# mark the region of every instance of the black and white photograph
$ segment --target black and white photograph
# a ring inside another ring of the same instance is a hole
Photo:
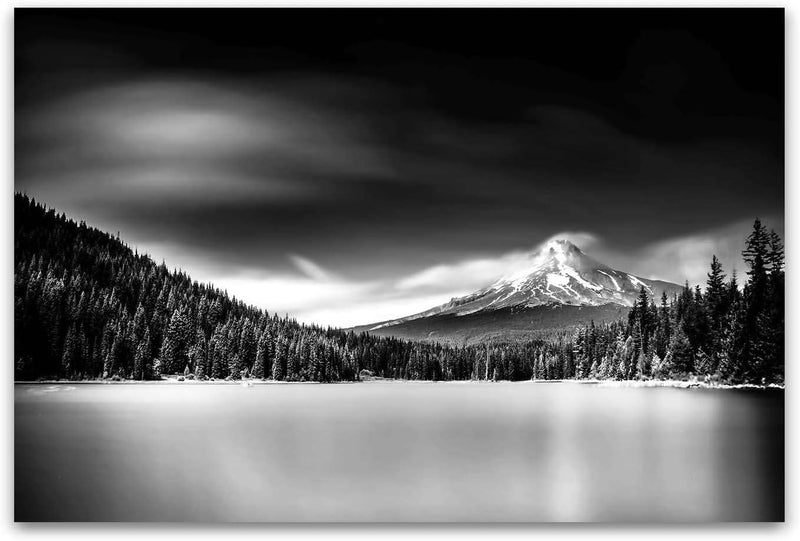
[[[786,253],[786,227],[785,10],[781,7],[124,7],[19,7],[13,10],[13,118],[13,186],[6,186],[7,220],[13,227],[13,293],[9,293],[9,431],[11,520],[17,523],[576,523],[694,524],[786,521]]]

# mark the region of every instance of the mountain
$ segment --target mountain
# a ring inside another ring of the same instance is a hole
[[[657,298],[664,292],[670,295],[683,289],[675,283],[646,279],[615,269],[592,258],[568,240],[551,240],[527,257],[526,265],[521,269],[502,277],[487,287],[466,296],[451,299],[449,302],[414,315],[355,328],[381,335],[390,335],[406,338],[471,342],[488,338],[529,333],[533,331],[615,319],[624,315],[635,302],[643,286],[650,296]]]

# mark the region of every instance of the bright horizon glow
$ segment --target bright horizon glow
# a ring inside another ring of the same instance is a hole
[[[206,258],[163,243],[142,243],[137,250],[148,254],[156,261],[164,261],[170,269],[183,269],[196,281],[213,285],[242,301],[282,316],[287,315],[303,323],[346,328],[400,318],[424,311],[487,286],[509,273],[522,272],[530,265],[530,255],[552,239],[568,239],[590,256],[618,270],[645,278],[668,281],[681,285],[688,279],[691,286],[698,284],[704,287],[711,256],[717,254],[728,277],[735,267],[742,284],[745,267],[740,252],[751,223],[742,221],[706,233],[658,241],[632,254],[617,253],[601,239],[587,232],[563,232],[549,237],[532,249],[520,249],[490,257],[476,257],[441,263],[398,277],[378,277],[368,280],[356,280],[321,266],[311,258],[297,253],[285,254],[297,272],[271,272],[266,269],[236,269],[217,264],[209,265]]]

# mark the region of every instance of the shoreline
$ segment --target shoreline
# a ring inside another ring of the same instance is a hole
[[[785,384],[711,384],[699,381],[665,380],[596,380],[588,379],[546,380],[522,380],[518,381],[504,380],[495,381],[485,380],[456,380],[440,381],[428,380],[374,379],[358,381],[318,382],[298,382],[263,380],[189,380],[179,381],[177,377],[158,380],[58,380],[14,381],[14,385],[146,385],[150,384],[173,385],[235,385],[244,387],[274,385],[320,385],[365,384],[447,384],[451,385],[486,384],[513,384],[517,385],[534,384],[567,384],[590,385],[607,388],[666,388],[689,389],[753,390],[785,390]]]

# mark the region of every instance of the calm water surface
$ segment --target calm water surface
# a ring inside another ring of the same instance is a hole
[[[15,385],[15,518],[19,521],[716,521],[783,520],[784,431],[784,391],[687,390],[664,388],[607,388],[582,384],[539,384],[527,383],[381,383],[330,385],[263,385],[141,384]]]

